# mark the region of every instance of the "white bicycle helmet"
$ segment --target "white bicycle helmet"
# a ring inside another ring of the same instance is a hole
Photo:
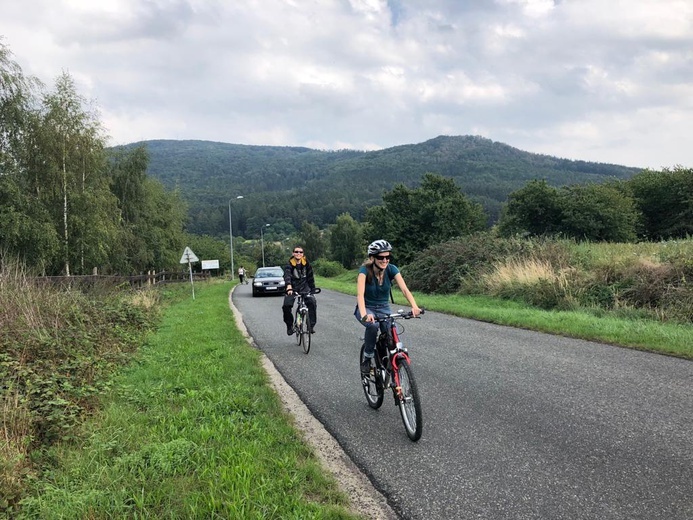
[[[385,240],[380,239],[373,242],[368,246],[368,256],[372,256],[377,255],[384,252],[391,252],[392,248],[391,244]]]

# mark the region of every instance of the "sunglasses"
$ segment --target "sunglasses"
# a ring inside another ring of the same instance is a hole
[[[389,255],[374,255],[374,258],[378,260],[384,260],[389,261],[391,260],[391,256]]]
[[[298,253],[302,254],[303,252],[303,250],[294,250],[293,253]]]

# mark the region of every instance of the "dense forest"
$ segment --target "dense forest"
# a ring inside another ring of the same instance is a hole
[[[187,229],[191,233],[222,237],[228,230],[228,208],[231,204],[234,227],[244,237],[257,237],[264,223],[271,223],[273,232],[288,234],[299,229],[304,220],[323,228],[333,223],[340,214],[348,213],[359,221],[363,219],[368,208],[382,203],[382,195],[399,184],[409,187],[419,186],[424,173],[433,173],[453,179],[462,192],[484,208],[490,225],[498,221],[502,205],[510,194],[532,180],[540,179],[555,187],[577,184],[599,183],[630,178],[641,170],[617,165],[570,160],[525,152],[504,144],[476,136],[440,136],[422,143],[405,145],[369,152],[348,150],[326,151],[297,147],[255,146],[202,141],[153,140],[129,144],[125,148],[146,147],[150,160],[147,172],[170,189],[178,189],[190,208]]]

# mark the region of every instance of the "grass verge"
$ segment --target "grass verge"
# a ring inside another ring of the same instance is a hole
[[[113,383],[114,392],[107,398],[102,411],[82,426],[85,445],[77,450],[73,444],[57,444],[45,456],[52,466],[36,484],[33,493],[22,501],[21,518],[57,519],[62,518],[132,518],[357,519],[348,509],[348,501],[331,477],[327,476],[285,412],[260,363],[260,353],[249,346],[233,322],[227,299],[229,283],[212,282],[196,286],[196,299],[182,299],[165,309],[161,326],[138,355],[136,361]]]
[[[642,319],[626,319],[602,310],[599,316],[585,311],[557,311],[543,310],[519,302],[484,296],[439,295],[414,294],[418,304],[430,310],[492,323],[511,326],[653,352],[689,359],[693,359],[693,326]],[[355,272],[350,272],[334,278],[317,277],[317,285],[324,288],[355,295]],[[406,301],[398,290],[394,290],[393,294],[396,304],[406,305]]]

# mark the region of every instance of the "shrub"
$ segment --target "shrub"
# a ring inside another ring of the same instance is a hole
[[[530,241],[512,238],[499,238],[488,232],[480,232],[434,246],[421,253],[414,261],[401,268],[408,285],[412,289],[426,292],[447,294],[460,292],[473,293],[478,291],[477,281],[485,273],[491,270],[495,264],[509,257],[525,254],[535,248],[535,244]]]
[[[320,259],[313,262],[313,269],[316,275],[331,278],[341,275],[347,271],[339,262],[322,259]]]
[[[660,302],[661,311],[663,315],[671,319],[679,321],[683,323],[693,323],[693,282],[688,281],[684,286],[669,288],[663,296]]]
[[[658,243],[604,243],[576,242],[572,240],[543,238],[501,238],[490,232],[484,232],[451,241],[429,248],[408,265],[400,266],[411,289],[431,293],[487,294],[503,298],[520,300],[545,309],[601,309],[624,316],[678,321],[685,323],[693,322],[693,240],[683,240]]]

